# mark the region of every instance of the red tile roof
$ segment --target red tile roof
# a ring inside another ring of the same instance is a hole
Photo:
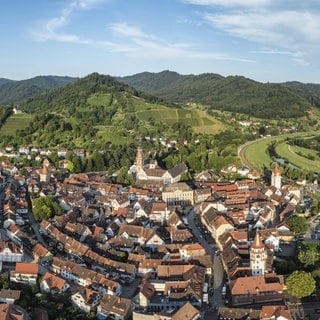
[[[16,268],[15,272],[17,273],[24,274],[38,274],[39,270],[39,265],[35,263],[16,263]]]

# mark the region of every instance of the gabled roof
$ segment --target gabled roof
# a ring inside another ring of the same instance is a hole
[[[260,314],[260,318],[263,319],[276,319],[274,320],[281,319],[292,319],[291,317],[291,313],[287,306],[281,305],[277,305],[273,306],[262,306],[262,309]]]
[[[185,304],[180,308],[176,311],[172,317],[172,320],[191,320],[193,319],[200,314],[200,311],[193,306],[190,302],[188,302]]]
[[[105,294],[102,299],[100,303],[99,308],[101,308],[102,312],[108,314],[115,314],[124,317],[128,314],[132,304],[131,300],[125,298],[114,296],[107,294]]]
[[[166,222],[168,226],[176,226],[180,223],[182,223],[182,221],[179,216],[175,211],[172,211],[169,215],[167,220]]]
[[[143,281],[140,288],[140,293],[144,295],[147,299],[150,299],[154,294],[156,290],[155,289],[154,285],[151,284],[147,281]]]
[[[39,270],[39,265],[36,263],[16,263],[15,273],[26,274],[38,274]]]
[[[67,281],[55,275],[48,272],[46,272],[41,281],[45,281],[50,289],[50,290],[54,290],[59,291],[63,288],[66,282]]]
[[[42,245],[39,243],[37,243],[34,247],[32,253],[40,258],[46,257],[45,256],[49,253],[50,253],[48,249],[47,249]]]
[[[0,319],[7,320],[22,320],[24,319],[26,315],[26,311],[21,307],[17,305],[10,304],[4,303],[6,304],[0,304]]]
[[[173,178],[174,178],[182,174],[183,173],[188,171],[188,168],[185,163],[181,163],[176,166],[168,170],[168,171]]]
[[[283,276],[272,274],[267,276],[262,276],[240,277],[234,280],[231,285],[232,287],[231,289],[232,295],[242,295],[249,294],[254,295],[258,293],[270,292],[275,291],[280,293],[284,290],[284,285]]]
[[[0,299],[8,299],[19,300],[20,298],[21,291],[19,290],[3,289],[1,289],[0,292]],[[0,315],[0,319],[2,319],[1,317]]]

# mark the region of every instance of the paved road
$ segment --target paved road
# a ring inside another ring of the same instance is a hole
[[[196,207],[190,211],[188,215],[188,222],[191,229],[198,242],[204,247],[207,253],[211,256],[211,260],[213,263],[213,274],[214,278],[213,291],[213,296],[209,297],[210,302],[211,306],[219,307],[224,305],[223,300],[221,296],[221,292],[223,284],[223,273],[224,275],[223,267],[221,262],[220,257],[215,256],[215,246],[208,243],[203,237],[202,233],[198,228],[195,223],[195,217],[198,213],[198,208]]]
[[[298,320],[303,319],[307,317],[311,320],[316,320],[320,319],[320,305],[319,301],[314,301],[316,302],[307,302],[302,304],[300,303],[296,304],[292,303],[290,305],[291,311],[292,316],[293,314],[293,319]]]
[[[46,242],[43,238],[39,231],[40,224],[39,223],[34,217],[33,213],[30,209],[28,214],[29,218],[29,221],[30,225],[34,231],[35,234],[39,243],[41,243],[45,248],[50,249],[50,248]]]

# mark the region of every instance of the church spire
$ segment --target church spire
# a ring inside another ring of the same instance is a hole
[[[141,146],[139,145],[137,150],[136,161],[136,167],[137,171],[142,170],[143,166],[144,159],[143,158],[143,150]]]
[[[260,235],[259,232],[257,232],[254,239],[253,243],[251,247],[253,249],[260,249],[264,248],[264,243],[263,243]]]

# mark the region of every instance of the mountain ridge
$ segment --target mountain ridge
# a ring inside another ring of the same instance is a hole
[[[94,73],[82,78],[78,78],[54,76],[39,76],[26,80],[18,81],[2,78],[4,84],[0,85],[0,104],[16,103],[23,104],[31,112],[38,108],[43,109],[47,106],[50,110],[50,101],[54,99],[59,101],[63,105],[67,100],[70,105],[69,96],[57,97],[65,91],[54,91],[77,81],[80,87],[90,78],[95,79],[91,84],[92,88],[86,87],[91,93],[100,90],[105,91],[108,85],[117,87],[121,91],[128,91],[128,94],[133,94],[154,102],[159,101],[177,105],[183,105],[195,103],[204,106],[210,113],[219,110],[240,113],[261,118],[270,118],[277,116],[281,118],[290,117],[294,118],[304,116],[311,106],[320,106],[320,84],[306,84],[295,81],[283,83],[263,83],[241,76],[224,76],[213,73],[205,73],[198,75],[182,75],[173,71],[165,70],[157,73],[144,72],[124,77],[115,77],[102,75]],[[77,98],[81,91],[74,90],[72,96]],[[72,109],[76,111],[76,105]],[[41,102],[44,106],[40,107]]]
[[[320,106],[320,88],[318,96],[315,90],[309,90],[307,85],[294,86],[289,83],[285,84],[275,83],[261,83],[251,79],[241,76],[229,76],[225,77],[214,73],[205,73],[198,75],[181,75],[172,71],[167,70],[157,73],[151,73],[145,72],[126,77],[117,77],[118,80],[138,89],[159,97],[173,103],[196,103],[204,105],[210,110],[216,109],[247,114],[258,117],[266,118],[270,118],[276,114],[283,118],[288,116],[295,117],[303,116],[308,109],[313,105]]]
[[[43,76],[38,76],[28,79],[17,81],[8,79],[0,78],[0,104],[20,103],[25,100],[30,98],[36,95],[65,85],[74,81],[79,78],[75,78],[66,76],[58,76],[47,75]]]

